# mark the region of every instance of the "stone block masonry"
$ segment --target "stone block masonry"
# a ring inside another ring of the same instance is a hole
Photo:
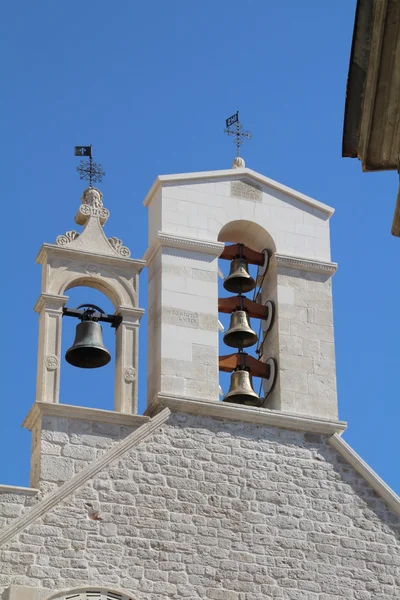
[[[399,519],[374,492],[365,481],[332,447],[324,436],[176,412],[151,435],[30,525],[0,549],[0,591],[17,584],[41,589],[49,596],[58,590],[87,586],[123,590],[134,600],[200,599],[259,600],[266,598],[280,598],[286,600],[369,600],[398,598],[400,587]],[[71,444],[75,433],[71,429],[67,446],[101,450],[96,443]],[[74,467],[83,457],[68,456]]]
[[[135,427],[109,423],[62,417],[45,416],[37,419],[32,430],[31,482],[32,486],[40,488],[42,496],[58,487],[100,456],[110,447],[134,431]]]

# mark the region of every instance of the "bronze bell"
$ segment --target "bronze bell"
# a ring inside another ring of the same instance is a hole
[[[230,388],[223,400],[223,402],[228,402],[253,406],[259,406],[260,402],[260,397],[253,391],[251,376],[249,371],[245,369],[238,369],[233,372],[231,378]]]
[[[102,328],[100,324],[93,320],[84,320],[77,325],[75,339],[73,345],[67,351],[65,357],[67,362],[76,367],[89,369],[105,366],[111,359],[111,355],[105,347],[103,343],[102,334]]]
[[[249,273],[248,264],[245,258],[241,257],[237,257],[232,260],[229,274],[224,281],[223,285],[226,290],[232,293],[236,293],[240,294],[249,292],[256,287],[256,282]]]
[[[246,348],[252,346],[257,342],[258,338],[257,334],[252,330],[249,317],[247,311],[243,310],[237,310],[231,314],[230,326],[223,338],[224,343],[230,347],[239,348]]]

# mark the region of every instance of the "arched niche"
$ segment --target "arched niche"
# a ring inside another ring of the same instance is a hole
[[[48,596],[45,600],[135,600],[135,597],[124,591],[112,589],[105,587],[99,587],[92,586],[88,587],[80,587],[66,590],[62,590]]]
[[[255,250],[261,252],[265,249],[267,249],[270,255],[276,253],[276,246],[274,241],[270,234],[259,224],[248,220],[234,220],[223,226],[218,235],[218,241],[236,243],[242,243]]]
[[[273,259],[276,249],[275,241],[266,229],[253,221],[240,219],[231,221],[222,227],[218,236],[218,241],[223,242],[227,245],[240,243],[258,252],[266,252],[268,256],[263,267],[258,267],[254,265],[249,265],[249,272],[256,280],[258,286],[254,295],[254,300],[261,304],[271,301],[273,308],[273,318],[270,324],[263,320],[251,319],[251,326],[259,337],[258,343],[245,351],[256,358],[260,357],[255,351],[263,339],[261,359],[264,363],[272,357],[275,361],[278,356],[278,336],[277,275],[275,263]],[[274,384],[274,394],[277,387],[276,383],[267,380],[263,380],[264,395],[268,397]],[[229,270],[228,261],[220,260],[220,273],[226,276]],[[220,315],[220,322],[225,330],[229,327],[230,317],[226,315]],[[224,394],[228,391],[224,388],[230,383],[225,374],[221,374]],[[234,353],[234,349],[221,344],[221,350],[225,355],[227,350]],[[253,382],[255,391],[259,394],[261,387],[258,380]],[[229,295],[220,285],[224,296]],[[253,300],[253,291],[247,296]],[[220,344],[223,339],[220,335]]]
[[[116,269],[112,270],[106,268],[102,265],[93,265],[67,265],[54,271],[49,279],[48,286],[48,292],[57,295],[64,295],[67,290],[79,286],[84,286],[94,288],[106,295],[112,302],[115,310],[122,306],[133,308],[137,307],[137,281],[133,269],[129,275],[119,273]]]

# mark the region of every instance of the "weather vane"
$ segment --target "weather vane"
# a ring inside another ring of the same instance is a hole
[[[240,146],[243,144],[244,140],[251,139],[252,135],[249,131],[243,130],[243,126],[239,119],[239,111],[238,111],[226,120],[226,127],[224,131],[226,133],[230,136],[235,136],[234,142],[237,148],[237,157],[241,156],[240,155]]]
[[[89,157],[89,162],[82,159],[77,169],[81,180],[89,181],[89,187],[93,187],[93,182],[101,182],[105,174],[100,163],[93,162],[92,155],[92,145],[88,146],[75,146],[74,152],[75,156],[85,157]]]

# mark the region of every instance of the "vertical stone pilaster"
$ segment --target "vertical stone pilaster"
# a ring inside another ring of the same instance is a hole
[[[62,309],[67,300],[67,296],[59,296],[42,293],[34,309],[39,313],[39,332],[38,355],[36,397],[36,401],[55,403],[59,403],[61,348],[62,314]]]
[[[294,260],[289,257],[279,257],[274,260],[276,272],[276,319],[269,343],[273,345],[278,361],[279,376],[276,385],[267,402],[267,407],[287,412],[337,420],[336,370],[335,365],[331,277],[335,270],[335,266],[327,267],[310,262]],[[296,263],[302,262],[302,268],[296,268]]]
[[[138,341],[139,325],[140,319],[144,313],[144,310],[131,308],[120,308],[117,314],[121,315],[123,319],[116,331],[115,384],[115,397],[114,408],[116,411],[128,414],[137,414],[138,410],[138,387],[137,383],[138,357]]]
[[[191,398],[219,401],[218,382],[219,378],[218,363],[218,257],[223,247],[221,243],[206,243],[194,240],[189,241],[176,237],[174,247],[172,240],[168,237],[164,246],[163,234],[159,234],[160,241],[158,249],[152,252],[148,261],[149,273],[149,312],[148,403],[151,404],[158,393],[169,394]]]

